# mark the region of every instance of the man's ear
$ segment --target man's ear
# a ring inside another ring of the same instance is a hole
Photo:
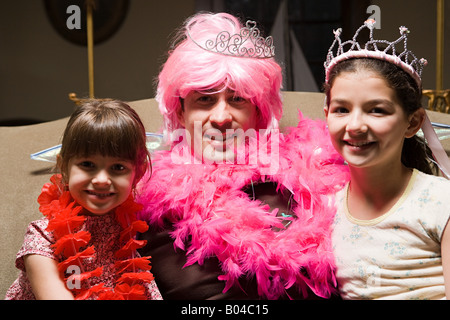
[[[406,131],[405,136],[406,138],[410,138],[414,136],[418,131],[421,127],[425,119],[425,109],[421,107],[408,117],[409,122],[409,126]]]
[[[177,113],[177,118],[180,124],[184,127],[185,127],[184,110],[184,99],[180,98],[180,106],[181,107],[177,108],[176,115]]]

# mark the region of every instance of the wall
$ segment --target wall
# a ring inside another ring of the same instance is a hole
[[[68,93],[75,92],[81,98],[89,95],[88,82],[87,49],[67,41],[59,35],[49,22],[44,7],[43,0],[16,0],[2,2],[0,18],[0,120],[19,118],[29,118],[47,121],[67,116],[73,111],[74,103],[68,99]],[[154,80],[165,57],[171,33],[183,20],[194,12],[194,0],[131,0],[127,17],[119,31],[111,38],[95,47],[94,53],[95,75],[95,96],[100,97],[112,97],[130,101],[154,97]]]
[[[424,89],[435,89],[436,80],[436,0],[372,0],[371,3],[379,6],[381,13],[381,29],[376,31],[375,36],[376,38],[392,40],[399,35],[398,31],[398,27],[403,25],[409,28],[410,32],[408,46],[415,54],[419,58],[423,57],[427,59],[428,63],[423,72],[423,85]],[[445,22],[445,32],[446,38],[444,52],[444,88],[450,89],[450,1],[447,0],[445,4],[446,21]]]
[[[46,121],[68,116],[72,112],[74,105],[68,98],[68,93],[75,92],[79,97],[88,96],[87,52],[86,48],[71,43],[61,37],[53,28],[48,20],[41,0],[2,1],[0,15],[0,120],[19,118],[32,118]],[[193,13],[200,0],[131,0],[128,15],[120,30],[109,40],[95,47],[95,92],[97,97],[111,97],[126,100],[144,99],[154,96],[154,80],[165,58],[171,33],[187,17]],[[417,0],[371,0],[381,8],[382,28],[376,31],[376,37],[390,39],[398,35],[398,25],[406,25],[411,30],[409,46],[418,56],[427,58],[429,63],[424,72],[424,88],[435,89],[435,70],[436,6],[435,1]],[[450,89],[450,40],[445,43],[445,72],[444,87]],[[448,39],[450,34],[450,18],[446,20],[446,34]],[[446,14],[450,13],[450,0],[446,1]]]

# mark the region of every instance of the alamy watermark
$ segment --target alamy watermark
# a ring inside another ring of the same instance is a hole
[[[71,265],[67,268],[66,273],[70,274],[66,281],[67,288],[71,290],[74,289],[80,289],[81,287],[81,285],[80,280],[78,276],[81,274],[81,270],[79,266],[77,265]]]
[[[376,21],[375,28],[376,29],[381,29],[381,10],[379,6],[375,5],[370,5],[369,7],[368,5],[366,12],[367,14],[371,14],[368,19],[372,19]]]
[[[71,30],[76,29],[81,29],[81,8],[77,5],[71,5],[66,8],[66,13],[71,15],[66,19],[66,24],[67,28]],[[367,7],[366,12],[367,14],[371,14],[368,19],[374,19],[377,23],[375,26],[376,30],[381,28],[381,10],[379,6],[375,5],[371,5]]]
[[[81,29],[81,11],[79,6],[75,5],[71,5],[67,7],[66,12],[66,13],[71,15],[66,19],[66,25],[69,30],[77,29]]]
[[[263,174],[274,174],[278,172],[279,166],[280,133],[278,129],[262,129],[258,130],[252,129],[245,130],[241,129],[226,129],[225,132],[212,128],[204,130],[200,121],[194,121],[193,135],[187,130],[183,128],[174,130],[169,136],[169,143],[174,145],[171,151],[171,159],[174,164],[222,164],[253,165],[258,166]]]

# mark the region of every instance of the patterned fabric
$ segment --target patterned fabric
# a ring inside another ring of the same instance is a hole
[[[83,229],[90,232],[92,237],[91,242],[96,248],[97,254],[95,258],[86,259],[84,267],[86,271],[93,270],[98,267],[104,266],[104,271],[101,277],[92,278],[90,285],[92,286],[102,282],[107,286],[113,286],[115,278],[114,263],[116,259],[113,254],[121,247],[119,240],[120,226],[112,214],[107,214],[102,216],[88,216]],[[51,245],[55,242],[53,235],[46,230],[49,220],[45,217],[30,223],[27,229],[24,242],[16,257],[16,267],[21,271],[19,276],[6,293],[6,300],[35,300],[26,272],[23,259],[26,255],[37,254],[59,261],[59,257],[54,254]],[[151,299],[161,300],[162,298],[154,280],[147,286],[147,297]]]
[[[425,174],[415,170],[407,187],[402,196],[398,201],[387,213],[373,220],[358,220],[351,216],[347,207],[347,192],[348,186],[339,192],[337,196],[338,211],[335,217],[333,234],[332,238],[337,268],[337,277],[341,296],[345,299],[441,299],[445,298],[445,292],[440,243],[442,235],[450,215],[450,208],[448,192],[450,188],[450,182],[445,179]]]

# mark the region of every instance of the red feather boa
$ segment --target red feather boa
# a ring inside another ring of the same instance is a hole
[[[95,256],[95,246],[88,246],[92,235],[87,231],[79,230],[87,218],[80,214],[83,208],[75,203],[71,196],[69,191],[62,191],[61,175],[55,175],[50,178],[51,183],[47,183],[43,186],[41,194],[38,198],[40,210],[49,220],[47,231],[52,232],[56,241],[52,246],[56,255],[60,255],[63,259],[58,265],[58,270],[66,282],[75,280],[88,282],[91,277],[98,277],[102,274],[103,266],[91,271],[85,271],[83,267],[83,260]],[[116,272],[116,283],[113,288],[107,287],[102,283],[92,286],[87,289],[72,289],[75,299],[82,300],[95,297],[99,300],[141,300],[146,299],[145,288],[141,283],[150,282],[154,279],[150,272],[141,272],[151,270],[149,257],[136,257],[136,250],[145,246],[146,242],[134,239],[137,232],[145,232],[148,228],[147,223],[136,219],[136,213],[143,207],[135,202],[131,195],[126,201],[115,209],[115,217],[121,226],[120,241],[124,246],[115,253],[116,258],[126,260],[118,260],[114,265]],[[72,275],[66,278],[65,274],[69,266],[77,266],[82,270],[82,274]]]

